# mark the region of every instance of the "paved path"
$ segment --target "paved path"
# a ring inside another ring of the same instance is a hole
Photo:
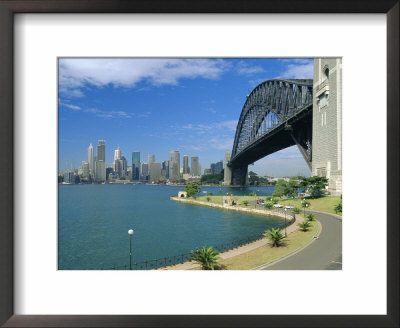
[[[304,249],[294,255],[277,262],[261,267],[258,269],[267,270],[342,270],[342,219],[334,215],[318,212],[313,212],[323,227],[320,236],[312,243]]]

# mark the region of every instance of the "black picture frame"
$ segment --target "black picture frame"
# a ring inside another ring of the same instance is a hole
[[[200,1],[170,0],[94,0],[90,1],[58,0],[40,0],[36,1],[0,0],[0,147],[1,151],[0,176],[0,324],[6,327],[141,327],[160,326],[193,327],[204,326],[265,327],[399,327],[399,155],[399,7],[399,0],[253,0],[204,0]],[[120,315],[116,316],[106,315],[14,315],[13,228],[14,198],[13,175],[13,123],[13,18],[15,13],[385,13],[387,18],[387,315],[325,315],[286,316],[270,315],[233,316],[217,315],[209,316],[167,315]]]

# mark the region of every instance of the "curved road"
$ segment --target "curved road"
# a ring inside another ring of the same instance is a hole
[[[333,215],[322,213],[313,212],[323,227],[320,236],[308,246],[299,252],[287,258],[272,264],[259,268],[263,270],[342,270],[342,220]]]

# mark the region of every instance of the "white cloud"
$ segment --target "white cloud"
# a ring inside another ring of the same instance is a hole
[[[247,63],[243,61],[239,61],[237,65],[237,73],[241,75],[250,75],[258,73],[263,73],[264,71],[265,70],[261,67],[259,66],[252,66]]]
[[[286,70],[280,74],[279,78],[296,79],[311,79],[313,78],[313,74],[314,68],[313,60],[302,59],[298,59],[296,60],[282,60],[286,63],[288,63],[286,66]]]
[[[62,94],[69,97],[76,97],[83,96],[83,88],[90,86],[102,87],[109,85],[120,87],[133,88],[139,81],[145,81],[154,86],[167,85],[178,85],[180,79],[187,78],[191,79],[195,78],[214,79],[218,79],[228,66],[223,60],[218,59],[214,60],[208,59],[132,59],[128,58],[112,59],[105,59],[101,58],[93,59],[83,59],[60,59],[59,64],[59,89]]]

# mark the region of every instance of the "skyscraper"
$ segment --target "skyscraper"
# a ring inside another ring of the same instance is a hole
[[[151,163],[155,162],[155,155],[153,154],[149,154],[148,157],[148,164],[150,168]]]
[[[199,161],[199,157],[197,156],[192,156],[191,159],[191,175],[194,176],[201,176],[201,167]]]
[[[180,166],[180,152],[176,150],[173,150],[169,152],[169,178],[171,179],[175,179],[179,178]]]
[[[116,150],[115,148],[114,155],[114,160],[120,160],[121,158],[121,151],[119,145]]]
[[[105,161],[105,140],[99,140],[97,146],[97,153],[96,155],[97,161]]]
[[[149,182],[153,182],[154,181],[159,180],[159,179],[161,175],[161,163],[155,162],[151,162],[153,163],[149,164],[149,176],[150,174]]]
[[[93,147],[91,143],[88,148],[88,159],[87,161],[89,165],[89,173],[93,176],[94,176],[94,172],[95,168],[94,159]]]
[[[105,150],[105,140],[98,140],[96,157],[95,166],[95,180],[98,182],[102,182],[106,180],[106,171]]]
[[[82,167],[81,165],[82,174],[82,178],[86,180],[89,180],[89,165],[87,161],[82,161]]]
[[[166,178],[170,177],[169,176],[169,161],[165,160],[162,163],[161,174]]]
[[[140,179],[140,151],[136,151],[132,152],[132,180],[136,181]]]
[[[139,179],[146,181],[148,179],[149,171],[149,165],[146,163],[141,163],[141,170],[139,171],[141,171],[140,175],[141,173],[141,178]]]
[[[188,157],[188,155],[184,155],[183,158],[183,174],[185,174],[189,173]]]

